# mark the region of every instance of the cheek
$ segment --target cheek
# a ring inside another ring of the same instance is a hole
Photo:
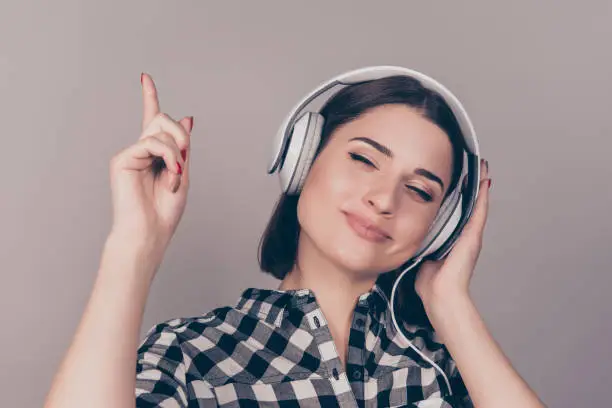
[[[328,175],[335,170],[328,167],[324,169],[320,166],[315,165],[309,173],[298,203],[298,218],[303,229],[310,235],[313,233],[312,228],[318,228],[320,234],[328,229],[323,226],[329,226],[331,222],[338,223],[334,213],[339,211],[341,204],[346,197],[347,193],[350,189],[343,177],[331,177]],[[339,173],[332,173],[336,175]]]
[[[355,172],[351,170],[349,166],[339,158],[331,160],[322,155],[321,160],[316,160],[309,173],[303,191],[308,197],[309,201],[318,201],[322,204],[321,207],[333,207],[329,209],[337,209],[341,207],[342,203],[359,193],[357,187],[365,185]]]
[[[398,247],[416,249],[415,246],[420,246],[428,231],[430,226],[428,219],[421,214],[418,216],[414,214],[410,214],[398,222],[395,236]]]
[[[360,194],[359,185],[365,185],[352,177],[347,177],[347,170],[339,166],[313,167],[309,174],[299,199],[297,211],[298,219],[303,232],[329,257],[348,268],[357,270],[369,267],[373,260],[381,257],[376,255],[378,251],[372,245],[363,242],[361,238],[356,237],[346,222],[342,209]]]
[[[424,241],[437,212],[429,210],[407,214],[398,220],[394,235],[395,239],[395,244],[392,252],[400,258],[409,258],[420,248]]]

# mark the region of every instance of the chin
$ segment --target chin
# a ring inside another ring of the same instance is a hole
[[[374,249],[370,243],[364,242],[360,239],[357,239],[349,234],[342,234],[338,229],[334,237],[327,237],[324,247],[328,250],[325,251],[327,257],[331,259],[333,263],[346,270],[359,274],[363,274],[370,275],[377,274],[377,271],[384,270],[384,265],[380,264],[385,255]]]
[[[418,247],[405,248],[400,251],[396,251],[393,247],[385,246],[377,246],[380,244],[373,244],[355,236],[352,232],[344,233],[339,230],[336,233],[334,238],[327,237],[325,248],[328,248],[326,254],[335,264],[339,265],[343,268],[354,272],[371,276],[376,275],[393,270],[401,266],[416,253]]]
[[[336,249],[333,253],[329,254],[330,257],[334,262],[336,264],[344,269],[357,273],[363,273],[370,274],[377,270],[378,270],[375,260],[369,258],[356,253],[350,253],[344,252],[340,249]]]

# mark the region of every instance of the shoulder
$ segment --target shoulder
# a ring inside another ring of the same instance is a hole
[[[274,381],[279,378],[301,379],[312,375],[318,376],[321,369],[318,365],[302,367],[304,354],[295,352],[297,347],[304,347],[314,355],[316,345],[311,337],[304,336],[298,339],[289,335],[293,327],[286,319],[282,319],[283,313],[275,314],[257,307],[253,308],[248,305],[225,306],[214,309],[200,316],[180,317],[166,320],[155,325],[148,331],[138,351],[139,364],[161,370],[176,372],[175,367],[180,366],[185,373],[185,383],[196,381],[203,383],[208,387],[222,386],[228,382],[253,383],[260,381]],[[251,370],[253,364],[258,364],[255,371]],[[286,367],[291,367],[290,372],[285,371]]]
[[[402,322],[401,325],[404,336],[416,347],[421,351],[425,353],[442,357],[447,354],[447,350],[441,336],[432,328],[425,325]]]
[[[423,355],[430,359],[443,372],[454,395],[457,401],[461,401],[461,407],[472,407],[470,398],[456,363],[442,338],[433,328],[421,325],[403,323],[404,332],[407,336],[413,346]]]
[[[223,306],[211,310],[201,315],[176,317],[165,320],[155,324],[148,330],[141,344],[141,348],[147,344],[158,343],[165,340],[174,342],[178,345],[185,343],[202,336],[212,335],[220,330],[223,331],[223,326],[230,314],[241,313],[232,306]]]
[[[246,352],[254,347],[261,348],[259,341],[268,338],[281,329],[282,319],[282,313],[273,319],[272,315],[257,311],[238,304],[233,306],[229,305],[215,308],[201,315],[177,317],[165,320],[154,325],[148,330],[137,351],[141,354],[151,349],[155,349],[159,352],[166,348],[173,348],[173,355],[180,353],[184,361],[193,362],[197,358],[198,368],[206,370],[206,363],[203,367],[201,362],[209,360],[211,353],[218,360],[223,355],[229,356],[239,352]]]
[[[225,357],[249,355],[253,350],[266,349],[261,345],[266,343],[279,331],[292,327],[292,321],[287,321],[288,312],[292,296],[277,291],[254,288],[246,288],[233,304],[221,306],[200,315],[171,318],[156,324],[148,330],[138,352],[142,353],[153,347],[162,352],[165,347],[173,347],[172,355],[180,353],[190,368],[194,366],[206,371],[209,367],[206,361],[221,361]]]
[[[424,356],[443,370],[447,376],[453,376],[457,375],[457,368],[453,357],[449,351],[443,339],[433,328],[422,325],[402,323],[402,330],[405,336],[410,343],[406,343],[404,339],[401,340],[403,345],[407,348],[416,348],[419,353]]]
[[[240,311],[230,306],[222,306],[209,311],[202,315],[177,317],[165,320],[155,324],[148,330],[138,348],[138,371],[142,371],[148,368],[176,372],[178,366],[187,374],[194,374],[201,379],[214,373],[220,358],[224,348],[230,348],[237,343],[236,333],[237,331],[234,323],[228,323],[228,317],[232,322],[240,321]]]
[[[463,383],[455,361],[442,338],[433,328],[419,325],[412,325],[404,324],[404,328],[411,337],[410,339],[411,343],[432,360],[445,374],[450,379],[451,383],[455,383],[455,387],[464,388]]]
[[[216,364],[211,356],[214,356],[218,341],[224,335],[223,331],[224,317],[234,309],[226,305],[199,316],[177,317],[157,323],[149,329],[137,350],[136,377],[137,406],[176,406],[186,406],[195,398],[198,402],[214,404],[215,400],[212,384],[208,380],[210,373],[215,374]]]

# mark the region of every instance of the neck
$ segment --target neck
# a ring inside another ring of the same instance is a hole
[[[335,264],[322,254],[303,233],[299,240],[297,261],[293,268],[285,277],[279,286],[279,290],[287,290],[308,288],[313,292],[328,324],[342,360],[344,361],[344,356],[354,310],[359,296],[371,289],[376,281],[377,276],[363,275],[356,271],[352,271]]]

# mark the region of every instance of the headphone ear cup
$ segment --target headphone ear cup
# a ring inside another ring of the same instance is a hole
[[[296,170],[306,137],[307,129],[310,116],[309,112],[306,112],[295,122],[288,137],[288,144],[281,156],[278,172],[282,193],[287,193],[290,189],[293,180],[295,176]]]
[[[461,194],[459,194],[459,197],[456,203],[454,210],[450,216],[447,223],[444,226],[430,247],[426,252],[426,256],[439,250],[446,242],[450,237],[459,224],[462,214],[461,198]],[[436,260],[442,259],[441,257],[435,256]]]
[[[306,117],[301,149],[298,155],[295,165],[292,177],[289,181],[288,194],[296,194],[300,193],[310,169],[320,142],[324,120],[323,116],[318,113],[307,112],[303,117]]]
[[[450,236],[458,224],[461,218],[462,210],[460,203],[461,203],[462,194],[456,188],[443,204],[437,214],[428,233],[425,238],[421,247],[417,252],[417,256],[423,257],[427,256],[436,251],[441,247]]]

